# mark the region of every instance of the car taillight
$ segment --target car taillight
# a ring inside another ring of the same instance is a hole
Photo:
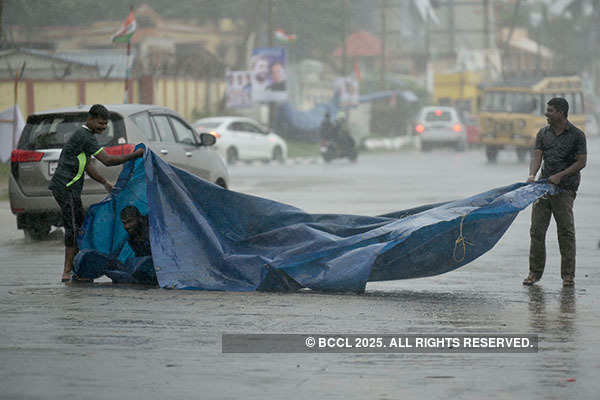
[[[463,129],[461,125],[461,124],[457,124],[459,123],[453,125],[453,130],[456,132],[461,132]]]
[[[417,133],[423,133],[425,129],[424,125],[420,124],[416,125],[415,129]]]
[[[133,152],[135,147],[133,144],[121,144],[123,145],[119,145],[107,147],[104,148],[107,154],[112,155],[121,155],[128,154]]]
[[[11,163],[28,162],[40,162],[44,155],[44,153],[42,152],[28,150],[14,149],[11,154]]]

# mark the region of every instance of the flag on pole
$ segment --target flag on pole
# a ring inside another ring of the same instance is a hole
[[[112,36],[112,42],[117,43],[125,43],[129,42],[136,29],[136,21],[132,10],[131,10],[124,24],[120,30]]]
[[[296,35],[286,33],[283,29],[279,28],[275,29],[273,33],[276,40],[283,43],[293,43],[296,39]]]

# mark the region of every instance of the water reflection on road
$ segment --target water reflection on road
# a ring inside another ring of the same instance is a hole
[[[440,276],[415,280],[369,283],[365,295],[305,293],[289,294],[198,292],[165,290],[146,287],[113,285],[105,279],[95,284],[63,285],[58,282],[62,256],[62,233],[57,230],[47,242],[27,243],[15,228],[7,203],[0,203],[0,328],[0,398],[80,398],[109,399],[117,394],[124,398],[287,398],[291,399],[322,398],[428,399],[433,398],[513,399],[594,399],[598,397],[600,356],[597,256],[597,210],[600,205],[600,167],[588,165],[575,208],[578,244],[576,288],[561,288],[560,261],[553,224],[548,235],[548,265],[543,280],[530,288],[520,285],[527,272],[529,209],[520,214],[499,244],[487,254],[462,269]],[[486,164],[482,153],[471,151],[461,154],[440,151],[425,155],[415,152],[361,156],[358,164],[308,165],[292,166],[242,165],[231,168],[234,189],[290,203],[313,212],[338,212],[375,215],[430,202],[449,200],[522,180],[527,167],[507,157],[494,166]],[[528,333],[540,335],[539,353],[529,354],[220,354],[221,333],[263,333],[382,333],[391,334]]]

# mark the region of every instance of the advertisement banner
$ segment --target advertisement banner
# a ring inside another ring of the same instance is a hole
[[[359,85],[357,79],[353,76],[349,76],[345,77],[339,77],[335,79],[334,83],[334,87],[335,95],[339,100],[339,107],[344,108],[358,106],[359,102]]]
[[[252,105],[252,86],[251,73],[248,71],[226,71],[226,108],[233,108],[248,107]]]
[[[286,54],[284,48],[275,47],[271,48],[258,48],[253,50],[253,55],[250,61],[250,67],[252,86],[252,101],[257,102],[282,102],[287,100],[286,61]]]

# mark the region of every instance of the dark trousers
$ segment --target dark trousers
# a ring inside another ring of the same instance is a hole
[[[60,190],[52,190],[52,193],[61,210],[63,226],[65,231],[64,242],[66,247],[77,247],[77,237],[78,231],[82,224],[84,219],[84,213],[80,193],[72,193],[70,190],[62,189]]]
[[[546,196],[537,200],[533,203],[530,233],[530,256],[529,261],[530,269],[530,273],[534,274],[538,280],[543,275],[546,258],[546,254],[545,239],[551,216],[554,216],[557,226],[557,233],[561,258],[561,279],[574,279],[575,271],[576,245],[573,209],[573,204],[576,196],[575,192],[564,190],[557,194],[550,196]]]
[[[81,278],[91,279],[95,279],[105,275],[111,279],[114,283],[128,283],[157,284],[157,280],[152,258],[151,256],[130,258],[125,264],[107,255],[95,250],[81,250],[74,259],[74,274]]]

